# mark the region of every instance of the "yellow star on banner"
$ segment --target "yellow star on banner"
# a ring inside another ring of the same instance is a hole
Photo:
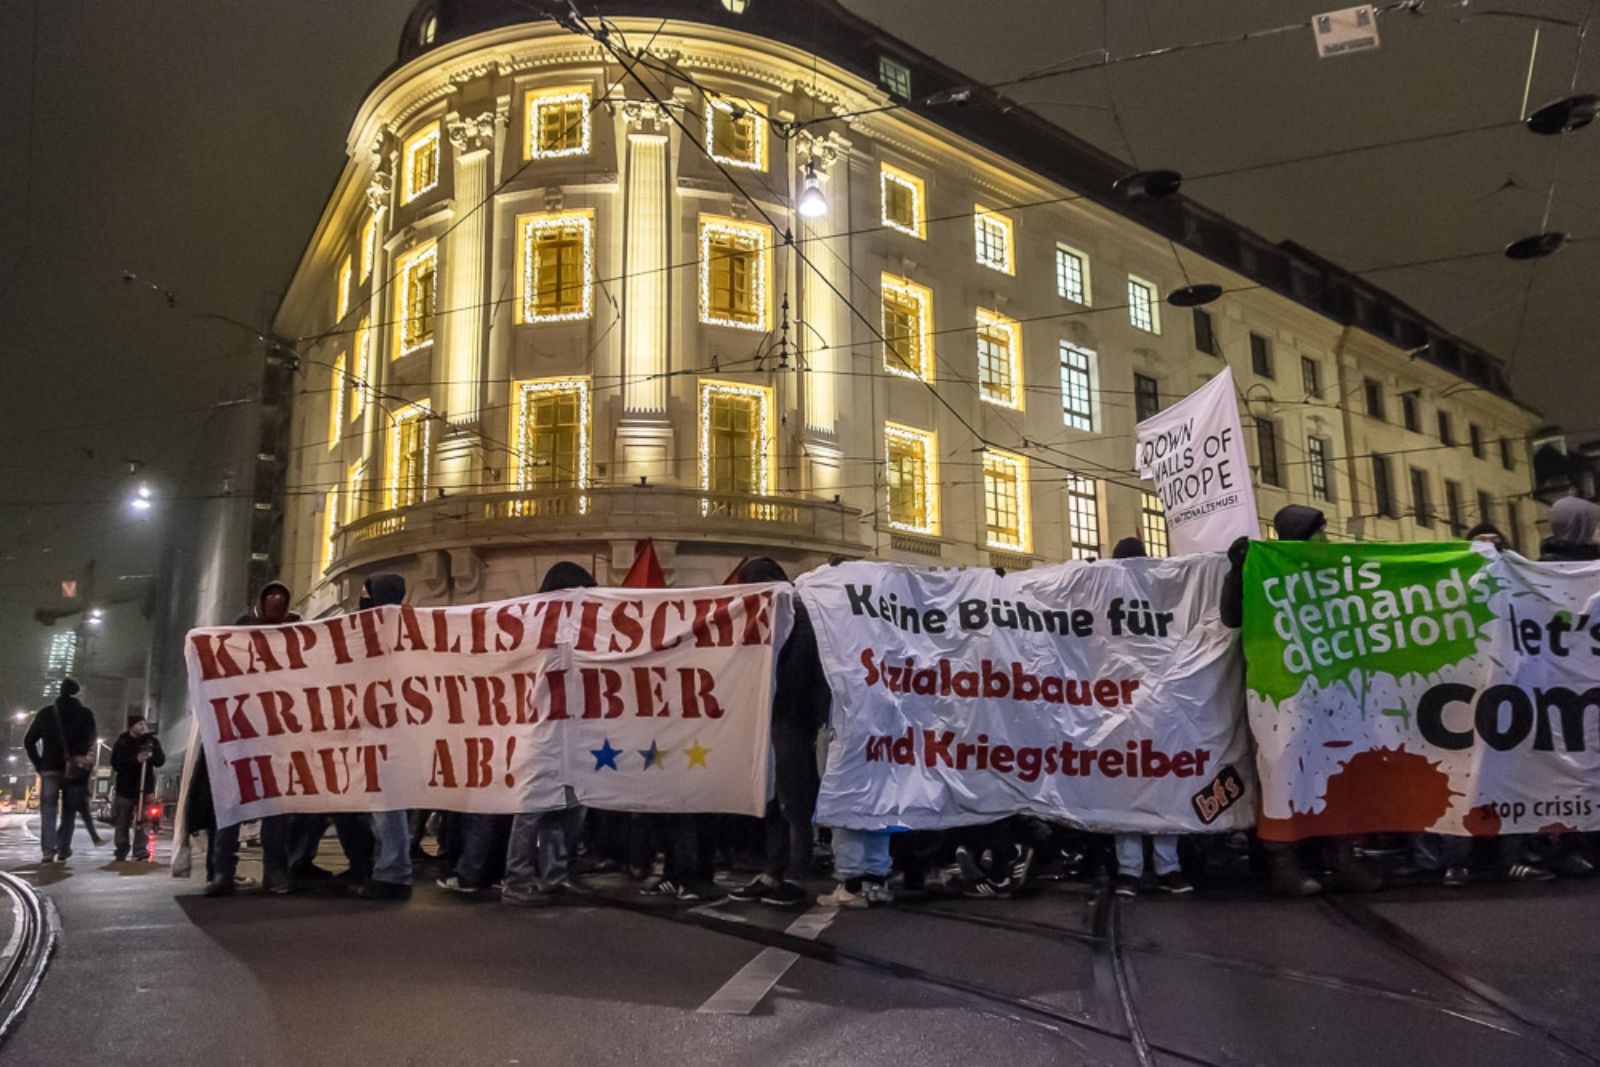
[[[691,768],[695,766],[706,767],[706,757],[710,750],[699,745],[698,740],[695,740],[690,747],[684,750],[688,758],[688,766]]]

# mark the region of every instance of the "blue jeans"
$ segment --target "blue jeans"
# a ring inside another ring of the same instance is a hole
[[[568,813],[565,809],[536,813],[520,813],[514,816],[511,826],[503,895],[525,899],[548,892],[569,880],[567,859],[568,845],[567,831]]]
[[[1135,833],[1116,834],[1115,845],[1119,873],[1137,879],[1143,875],[1145,865],[1143,847],[1143,835]],[[1180,869],[1177,834],[1151,835],[1155,871],[1158,876],[1175,872]]]
[[[512,820],[512,816],[474,813],[462,814],[464,840],[461,854],[456,866],[456,874],[462,886],[473,889],[487,888],[499,876],[505,856],[507,834]]]
[[[835,875],[839,880],[867,877],[878,879],[887,878],[891,870],[891,862],[888,831],[863,831],[835,828],[833,832]]]
[[[62,776],[60,772],[45,772],[40,774],[40,844],[43,858],[47,861],[52,860],[56,851]]]
[[[371,814],[372,829],[375,840],[375,849],[371,876],[374,881],[400,885],[412,885],[413,876],[410,846],[409,811],[401,810],[375,812]]]

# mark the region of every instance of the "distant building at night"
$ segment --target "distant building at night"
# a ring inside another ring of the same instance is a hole
[[[300,352],[285,494],[283,571],[312,615],[350,606],[365,573],[400,570],[420,603],[470,602],[530,592],[551,561],[578,558],[604,583],[619,579],[648,535],[677,585],[721,582],[743,556],[772,555],[795,573],[836,555],[1011,567],[1104,554],[1119,537],[1138,533],[1158,552],[1166,540],[1159,504],[1131,472],[1133,423],[1234,366],[1264,517],[1291,500],[1324,508],[1335,536],[1406,540],[1445,537],[1487,517],[1525,546],[1536,538],[1527,440],[1535,417],[1513,399],[1500,361],[1450,335],[1384,291],[1293,244],[1274,244],[1181,196],[1150,196],[1124,165],[831,3],[719,0],[607,2],[604,41],[569,20],[567,5],[493,0],[428,0],[407,21],[398,60],[363,100],[347,138],[348,158],[274,322]],[[1191,281],[1218,284],[1224,295],[1203,308],[1177,308],[1165,297]],[[811,179],[821,197],[814,217],[798,210]],[[627,67],[618,57],[647,46],[653,58]]]

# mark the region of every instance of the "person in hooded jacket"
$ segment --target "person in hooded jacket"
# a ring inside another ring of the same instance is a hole
[[[135,714],[128,721],[128,728],[112,746],[111,765],[114,775],[114,799],[112,812],[114,831],[114,858],[120,862],[129,856],[131,831],[133,853],[142,861],[150,858],[149,831],[154,820],[147,814],[145,801],[155,796],[156,784],[155,770],[164,765],[165,755],[159,740],[154,734],[144,716]]]
[[[295,817],[288,815],[275,815],[261,818],[259,833],[263,867],[262,888],[269,893],[280,895],[292,892],[294,887],[290,872],[290,853]],[[258,593],[254,610],[240,617],[234,625],[251,627],[287,624],[300,621],[300,615],[290,610],[292,594],[283,582],[274,580],[265,584]],[[217,838],[231,829],[236,864],[238,826],[218,831]]]
[[[411,849],[410,815],[407,808],[370,813],[368,819],[374,846],[370,869],[365,878],[352,892],[357,897],[370,900],[408,900],[412,893],[413,871]],[[407,588],[404,577],[393,572],[370,575],[363,584],[357,610],[404,604]]]
[[[43,862],[64,861],[72,854],[72,837],[80,812],[87,818],[87,787],[98,730],[94,714],[77,699],[80,687],[77,681],[67,677],[60,684],[56,701],[37,712],[24,736],[23,747],[40,780],[40,840]]]
[[[814,845],[813,820],[820,784],[816,755],[817,736],[827,720],[831,696],[812,624],[805,606],[795,597],[792,629],[778,656],[771,721],[776,793],[766,812],[765,868],[754,880],[730,894],[735,900],[758,900],[771,906],[793,907],[811,900],[803,885],[810,872]],[[746,560],[737,570],[735,580],[740,583],[789,582],[782,566],[768,557]]]
[[[1350,891],[1369,892],[1382,888],[1382,877],[1356,854],[1356,837],[1309,839],[1322,841],[1325,862],[1332,869],[1335,886]],[[1286,895],[1305,896],[1322,892],[1323,884],[1305,871],[1298,856],[1299,848],[1307,842],[1262,842],[1273,888]],[[1326,540],[1326,516],[1318,509],[1303,505],[1287,505],[1275,514],[1272,525],[1281,541]],[[1243,625],[1244,566],[1249,546],[1249,538],[1239,538],[1229,549],[1230,570],[1224,580],[1221,603],[1221,618],[1227,626],[1238,628]]]
[[[568,785],[564,792],[563,808],[533,812],[521,812],[511,817],[501,902],[512,906],[534,907],[585,895],[586,891],[572,880],[568,866],[569,844],[569,814],[577,805],[575,792]],[[547,571],[539,592],[548,593],[571,589],[593,588],[598,584],[588,570],[575,562],[560,561]]]

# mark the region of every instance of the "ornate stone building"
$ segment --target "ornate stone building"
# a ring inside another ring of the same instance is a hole
[[[861,21],[831,0],[667,0],[603,3],[606,19],[573,20],[567,5],[493,0],[427,0],[405,26],[399,59],[367,95],[350,129],[347,160],[274,324],[300,354],[285,520],[285,573],[314,615],[350,603],[364,573],[401,570],[421,603],[469,602],[530,592],[550,561],[575,557],[614,582],[648,535],[677,585],[719,583],[745,555],[772,554],[794,573],[837,555],[1011,567],[1104,553],[1121,535],[1165,542],[1159,504],[1131,472],[1133,423],[1233,363],[1256,462],[1262,515],[1293,499],[1324,506],[1337,537],[1440,537],[1489,515],[1525,542],[1534,536],[1526,439],[1533,417],[1511,397],[1501,365],[1375,287],[1295,246],[1273,244],[1187,199],[1126,178],[1129,168]],[[1221,286],[1222,298],[1197,310],[1164,299],[1191,280]]]

